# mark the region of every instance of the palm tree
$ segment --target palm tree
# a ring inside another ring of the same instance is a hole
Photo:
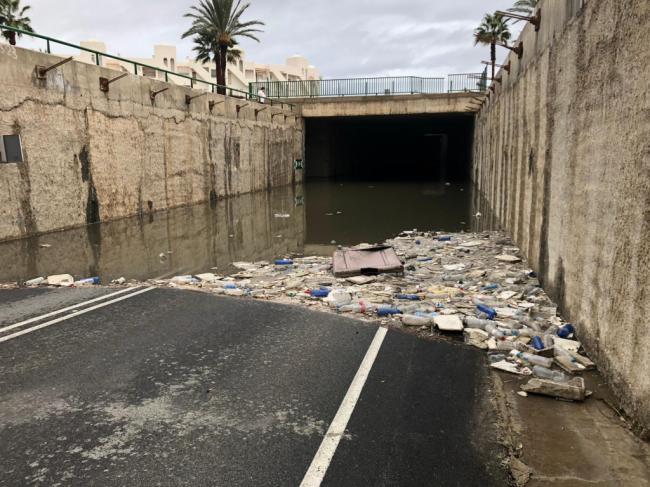
[[[218,61],[215,53],[219,53],[219,49],[214,37],[205,33],[202,33],[197,35],[194,39],[195,46],[193,48],[196,61],[203,63],[209,63]],[[238,43],[233,39],[232,45],[228,48],[226,57],[227,63],[234,63],[242,57],[243,53],[239,48],[235,47]]]
[[[228,51],[231,50],[231,57],[238,37],[246,37],[259,42],[255,34],[262,31],[255,27],[265,25],[260,21],[256,20],[244,22],[240,20],[245,11],[249,8],[250,3],[242,4],[242,0],[199,0],[199,5],[191,7],[191,11],[184,16],[193,19],[191,28],[183,34],[182,38],[193,36],[196,44],[197,59],[206,60],[212,59],[215,63],[217,74],[217,84],[221,86],[219,92],[225,94],[225,76],[228,59]],[[206,56],[206,50],[212,50],[212,56]]]
[[[486,14],[483,20],[479,26],[475,31],[475,45],[481,43],[481,44],[490,45],[491,53],[492,74],[491,79],[494,80],[495,75],[496,53],[496,45],[499,43],[506,45],[511,36],[507,22],[499,14]]]
[[[2,23],[7,26],[16,28],[28,32],[34,32],[31,26],[31,19],[24,14],[30,9],[30,6],[25,6],[21,8],[20,0],[0,0],[0,16],[3,20]],[[19,38],[22,34],[11,31],[4,31],[2,34],[9,42],[12,46],[16,44],[16,33]]]
[[[512,7],[507,11],[519,14],[529,16],[533,15],[539,1],[540,0],[517,0]]]

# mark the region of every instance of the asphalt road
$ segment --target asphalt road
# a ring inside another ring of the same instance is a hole
[[[376,334],[378,327],[334,315],[311,312],[300,308],[182,291],[156,289],[0,342],[0,485],[124,486],[298,486],[303,479]],[[508,486],[507,476],[500,466],[502,452],[495,440],[483,354],[459,344],[425,341],[391,330],[384,340],[321,484],[329,486]],[[74,305],[113,291],[115,290],[0,291],[0,338],[66,314],[5,331],[1,328],[69,305],[73,314],[84,307]]]

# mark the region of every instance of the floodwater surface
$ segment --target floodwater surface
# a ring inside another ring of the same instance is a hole
[[[228,270],[233,262],[269,260],[295,254],[330,255],[336,245],[350,245],[381,242],[406,229],[450,231],[476,230],[478,222],[473,207],[473,192],[470,184],[410,183],[394,183],[311,181],[299,186],[291,186],[224,199],[212,204],[203,204],[57,232],[31,238],[0,243],[0,282],[22,281],[36,277],[62,273],[72,274],[76,278],[99,276],[104,283],[120,277],[142,280],[211,271],[216,272]]]

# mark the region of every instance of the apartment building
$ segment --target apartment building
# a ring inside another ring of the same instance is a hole
[[[226,83],[229,87],[243,91],[248,91],[249,83],[264,81],[288,81],[317,80],[321,78],[320,71],[301,55],[295,55],[288,58],[284,64],[263,64],[248,60],[243,52],[240,60],[228,64],[226,75]],[[216,69],[214,65],[204,64],[189,58],[178,60],[176,46],[162,44],[154,45],[152,58],[127,58],[137,63],[147,65],[152,67],[139,67],[140,72],[138,74],[183,85],[191,85],[191,80],[167,75],[153,68],[162,69],[187,76],[194,79],[216,83]],[[123,71],[134,72],[134,65],[126,61],[114,60],[100,55],[99,62],[95,54],[81,50],[79,55],[74,59],[85,62]],[[103,41],[89,40],[80,42],[81,47],[87,48],[100,52],[107,53],[106,45]],[[198,83],[194,86],[200,89],[202,84]]]

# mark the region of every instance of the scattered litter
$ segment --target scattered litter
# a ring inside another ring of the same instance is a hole
[[[279,218],[283,219],[290,218],[291,216],[290,214],[284,213],[278,213],[274,214],[274,216],[275,218]]]
[[[126,279],[124,277],[120,277],[120,278],[112,280],[111,283],[111,284],[116,285],[122,285],[126,283]]]
[[[50,248],[53,246],[50,244],[45,243],[43,244],[39,244],[39,247],[42,248]]]
[[[181,276],[157,282],[173,287],[187,287],[221,295],[244,297],[298,305],[329,312],[344,314],[406,330],[410,333],[450,340],[456,339],[450,332],[457,332],[466,344],[485,351],[491,369],[530,378],[521,395],[531,393],[581,401],[587,396],[583,382],[575,381],[573,376],[595,367],[576,338],[579,330],[559,317],[557,305],[545,294],[535,273],[518,257],[519,251],[502,232],[447,234],[409,230],[378,245],[364,244],[335,250],[332,257],[319,256],[281,255],[271,262],[234,262],[234,271]]]
[[[517,394],[522,397],[528,397],[528,393],[524,391],[518,391]]]
[[[89,278],[85,278],[74,282],[74,285],[77,286],[100,285],[100,278],[98,277],[91,277]]]

